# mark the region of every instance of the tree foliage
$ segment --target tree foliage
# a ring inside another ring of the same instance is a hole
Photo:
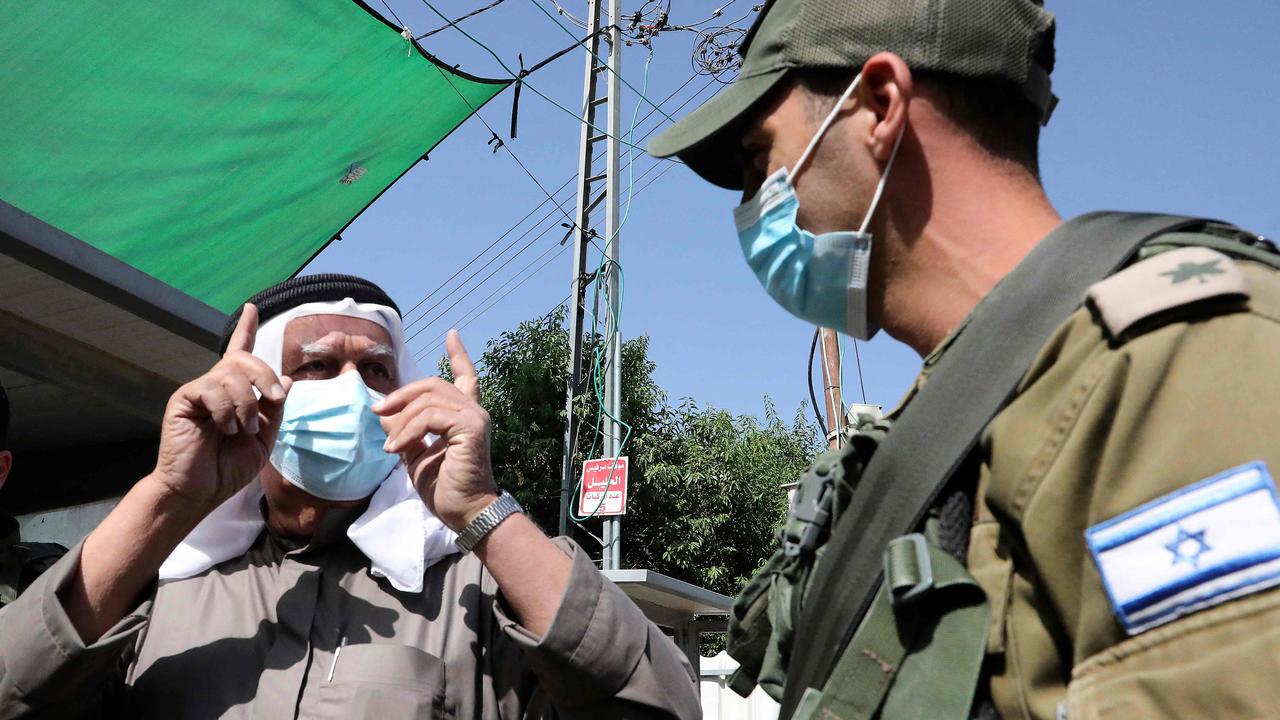
[[[632,427],[632,437],[624,451],[630,458],[628,513],[622,520],[623,566],[650,569],[733,596],[772,551],[775,530],[785,515],[787,496],[781,485],[793,481],[820,449],[817,428],[803,417],[803,405],[788,424],[767,399],[765,417],[738,416],[685,399],[672,404],[652,376],[657,366],[648,358],[648,337],[639,337],[624,342],[622,365],[622,416]],[[554,533],[558,528],[569,338],[562,311],[523,323],[489,343],[479,363],[483,402],[493,419],[493,463],[499,484],[514,494],[541,526]],[[590,385],[575,400],[575,411],[583,418],[574,459],[575,479],[590,453],[599,413]],[[595,557],[600,557],[600,521],[592,519],[570,530],[575,540]],[[590,337],[587,358],[601,338]]]

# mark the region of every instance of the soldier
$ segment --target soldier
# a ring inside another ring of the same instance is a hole
[[[1054,16],[1032,0],[770,0],[744,41],[741,73],[734,83],[651,143],[653,156],[678,156],[707,181],[744,192],[734,219],[746,261],[771,296],[794,315],[866,340],[881,328],[925,356],[924,369],[902,405],[884,422],[865,423],[846,449],[820,457],[804,476],[778,551],[735,603],[729,650],[742,663],[734,689],[760,685],[781,700],[787,718],[1068,718],[1276,717],[1280,705],[1280,507],[1270,469],[1280,465],[1272,430],[1280,423],[1280,379],[1272,364],[1280,348],[1280,288],[1275,247],[1263,238],[1220,222],[1165,216],[1098,213],[1062,223],[1038,180],[1037,136],[1053,110]]]
[[[22,542],[17,520],[0,510],[0,608],[11,602],[60,557],[68,550],[60,544]],[[8,449],[8,432],[10,421],[9,403],[4,388],[0,385],[0,489],[4,486],[13,463],[13,454]]]

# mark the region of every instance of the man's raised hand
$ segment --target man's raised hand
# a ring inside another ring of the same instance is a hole
[[[388,436],[385,450],[400,455],[415,486],[428,506],[449,527],[459,531],[494,499],[497,489],[493,479],[490,457],[490,417],[479,403],[480,393],[477,372],[456,330],[450,330],[446,343],[454,378],[453,384],[437,376],[418,381],[397,389],[372,409],[382,417],[382,425]],[[426,439],[428,432],[439,437],[429,445]]]
[[[157,466],[153,476],[174,492],[211,510],[247,484],[255,477],[269,457],[274,444],[291,378],[278,376],[266,363],[251,354],[258,328],[258,312],[254,305],[246,304],[223,358],[204,375],[179,388],[169,400],[163,421]]]

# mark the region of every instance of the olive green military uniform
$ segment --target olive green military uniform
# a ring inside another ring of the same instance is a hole
[[[846,449],[822,455],[802,477],[778,549],[735,602],[728,651],[742,663],[731,683],[740,692],[758,685],[783,702],[784,716],[812,720],[960,719],[967,716],[1040,719],[1280,718],[1280,498],[1270,471],[1280,469],[1280,378],[1273,364],[1280,355],[1280,286],[1273,249],[1241,236],[1147,246],[1139,260],[1088,289],[1088,304],[1061,320],[1081,298],[1075,281],[1106,276],[1140,240],[1164,231],[1148,228],[1138,237],[1077,246],[1074,257],[1059,240],[1051,256],[1061,265],[1023,265],[1015,300],[976,310],[970,332],[936,350],[904,405],[912,412],[862,423]],[[1015,93],[1044,124],[1058,102],[1052,88],[1056,21],[1040,0],[855,0],[769,0],[739,47],[744,59],[735,82],[649,143],[654,157],[677,156],[704,179],[728,189],[746,189],[740,158],[744,125],[769,113],[766,98],[796,73],[853,73],[878,52],[893,52],[918,76],[970,80]],[[812,128],[780,119],[774,135],[812,136]],[[1028,367],[1028,355],[1059,319],[1061,323]],[[937,369],[941,392],[916,393]],[[811,258],[793,272],[833,272]],[[791,236],[766,238],[801,255]],[[806,309],[800,319],[830,325],[829,319]],[[943,493],[924,523],[917,522],[939,490]],[[970,497],[974,522],[965,543]],[[1132,220],[1108,226],[1137,231]]]
[[[11,602],[20,594],[42,573],[55,563],[66,551],[65,547],[51,543],[22,543],[20,536],[19,526],[15,518],[4,513],[0,513],[0,608]]]
[[[1139,262],[1093,287],[1090,305],[1073,313],[1045,345],[1019,385],[1015,398],[988,426],[981,437],[976,516],[968,552],[968,568],[986,592],[991,609],[985,675],[990,697],[1001,717],[1046,719],[1249,718],[1280,717],[1280,591],[1263,586],[1234,599],[1212,598],[1205,608],[1131,636],[1119,622],[1085,538],[1087,529],[1243,464],[1258,461],[1280,469],[1280,372],[1280,273],[1260,263],[1228,258],[1203,248],[1188,248]],[[945,349],[945,345],[926,361],[917,389]]]

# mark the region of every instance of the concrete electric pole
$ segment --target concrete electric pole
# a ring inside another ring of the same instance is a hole
[[[567,421],[563,459],[559,532],[566,535],[575,479],[579,475],[572,459],[581,420],[575,416],[574,398],[594,381],[584,370],[584,322],[588,284],[603,283],[605,290],[605,353],[603,367],[603,456],[612,457],[620,453],[621,425],[612,419],[621,417],[621,334],[617,324],[620,308],[618,267],[619,249],[619,146],[621,107],[620,72],[622,41],[618,22],[621,17],[620,0],[589,0],[584,88],[575,227],[571,229],[574,245],[570,325],[570,363],[566,402]],[[603,519],[603,569],[617,569],[620,565],[620,517],[612,516]],[[587,259],[593,239],[602,243],[604,277],[587,272]],[[592,214],[603,203],[605,219],[603,236],[593,231]],[[593,174],[593,163],[602,144],[606,160],[604,173]],[[601,32],[602,2],[607,2],[611,25]],[[605,38],[609,48],[607,66],[600,61],[601,37]],[[604,107],[604,122],[600,124],[600,108]]]

